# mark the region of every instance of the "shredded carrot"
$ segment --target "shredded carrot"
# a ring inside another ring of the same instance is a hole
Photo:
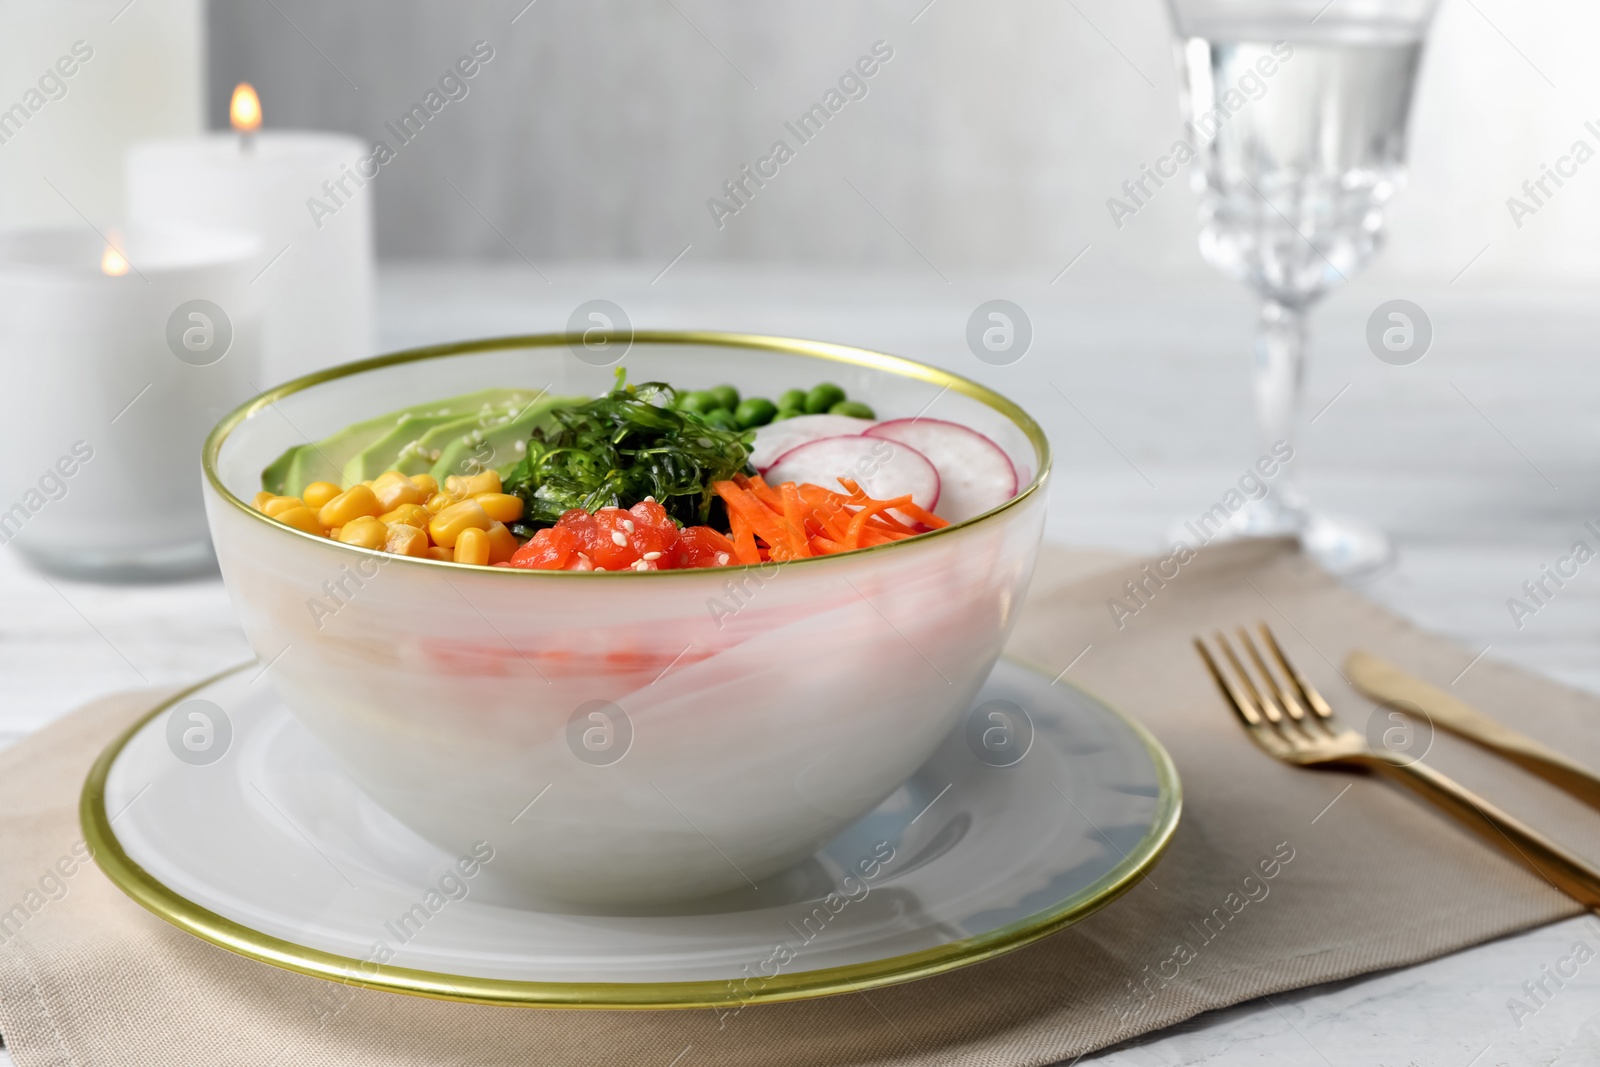
[[[889,500],[876,500],[870,501],[852,517],[848,527],[845,544],[852,549],[861,547],[861,537],[869,519],[881,511],[904,505],[910,501],[910,495]]]
[[[849,499],[855,501],[871,499],[858,482],[853,479],[841,476],[836,480],[849,491]]]
[[[713,488],[724,501],[731,517],[738,514],[754,534],[762,538],[770,547],[782,543],[785,537],[781,522],[763,503],[748,490],[741,488],[731,481],[721,481],[713,483]]]
[[[870,525],[862,531],[861,547],[871,547],[909,538],[916,535],[911,534],[892,532],[874,529]]]
[[[798,558],[810,557],[811,553],[805,527],[805,515],[797,486],[794,482],[784,482],[780,488],[784,530],[788,539],[788,548]]]
[[[839,496],[813,484],[807,483],[799,486],[797,490],[801,499],[809,508],[812,515],[832,542],[841,543],[845,537],[846,527],[851,513],[843,505]]]
[[[812,483],[785,482],[773,487],[759,476],[737,475],[732,480],[714,483],[714,489],[727,507],[732,535],[730,548],[742,564],[770,560],[780,561],[831,554],[903,540],[926,530],[949,525],[946,521],[913,503],[910,495],[881,500],[869,496],[856,480],[841,476],[838,481],[849,493],[840,493]]]
[[[730,509],[730,527],[733,534],[733,552],[736,559],[743,565],[757,564],[762,561],[756,546],[753,533],[745,521]]]
[[[761,502],[779,514],[783,513],[783,503],[779,493],[759,475],[748,477],[741,474],[735,476],[735,483],[748,490]]]
[[[897,511],[932,529],[938,529],[949,525],[948,521],[941,518],[913,503],[907,497],[907,503],[897,506]],[[839,482],[850,490],[852,495],[850,501],[854,504],[866,504],[872,501],[860,486],[852,479],[840,477]],[[915,532],[902,524],[898,524],[908,532]],[[889,521],[898,522],[891,516],[885,516]]]
[[[883,531],[899,533],[908,536],[919,532],[885,513],[879,513],[873,515],[868,524],[870,528],[875,528]]]

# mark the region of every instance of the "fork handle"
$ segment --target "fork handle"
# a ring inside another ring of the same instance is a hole
[[[1521,861],[1566,894],[1591,909],[1600,909],[1600,869],[1441,773],[1420,762],[1406,762],[1404,757],[1393,753],[1376,753],[1362,762],[1424,798],[1512,858]]]

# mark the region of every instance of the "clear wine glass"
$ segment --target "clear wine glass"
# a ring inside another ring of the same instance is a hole
[[[1308,311],[1329,288],[1359,272],[1383,244],[1384,207],[1404,183],[1407,126],[1415,80],[1435,0],[1168,0],[1178,35],[1188,142],[1198,149],[1193,171],[1202,195],[1200,249],[1206,261],[1253,287],[1261,301],[1253,367],[1257,420],[1264,455],[1293,442],[1304,374]],[[1270,480],[1268,494],[1235,512],[1220,537],[1298,535],[1305,550],[1327,569],[1344,577],[1372,571],[1393,557],[1390,538],[1365,522],[1309,511],[1290,462]]]

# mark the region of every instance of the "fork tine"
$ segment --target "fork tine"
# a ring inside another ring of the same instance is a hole
[[[1244,687],[1267,721],[1276,726],[1283,721],[1284,716],[1274,700],[1270,696],[1264,697],[1257,689],[1224,633],[1219,630],[1213,635],[1215,640],[1241,680]]]
[[[1292,680],[1287,684],[1280,683],[1278,676],[1267,664],[1248,631],[1242,626],[1236,629],[1241,644],[1265,680],[1265,687],[1271,691],[1290,719],[1303,726],[1309,717],[1295,692]]]
[[[1258,628],[1274,657],[1303,699],[1305,705],[1312,709],[1325,723],[1332,718],[1333,714],[1331,707],[1305,676],[1289,662],[1271,629],[1262,621]]]
[[[1234,685],[1224,674],[1200,638],[1196,637],[1193,641],[1194,646],[1223,696],[1248,729],[1254,730],[1262,724],[1262,718],[1259,712],[1248,696]]]

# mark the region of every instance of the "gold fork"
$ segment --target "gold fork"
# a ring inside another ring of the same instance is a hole
[[[1600,870],[1446,776],[1405,755],[1370,746],[1363,735],[1339,723],[1330,705],[1286,656],[1271,631],[1263,622],[1258,627],[1272,667],[1244,628],[1237,628],[1237,637],[1262,684],[1258,687],[1225,634],[1217,630],[1213,640],[1233,671],[1225,672],[1199,636],[1194,639],[1195,647],[1217,685],[1255,743],[1273,757],[1298,766],[1374,771],[1413,791],[1498,848],[1532,868],[1559,889],[1591,909],[1600,907]]]

